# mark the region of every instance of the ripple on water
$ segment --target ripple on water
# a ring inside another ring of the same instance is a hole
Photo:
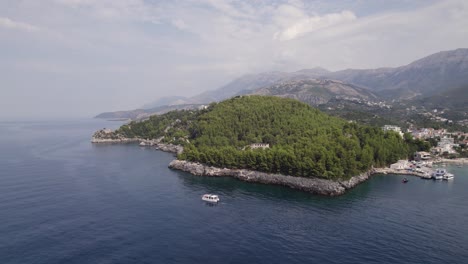
[[[96,128],[109,127],[108,123],[97,124],[93,122],[77,124],[31,125],[15,126],[15,134],[0,139],[0,217],[0,255],[3,263],[280,263],[465,263],[468,258],[468,210],[467,206],[468,168],[456,168],[454,183],[426,181],[411,177],[409,184],[400,184],[403,176],[391,175],[374,177],[343,196],[333,198],[317,196],[281,187],[247,183],[230,178],[210,178],[193,176],[166,168],[173,155],[129,145],[92,146],[88,138]],[[220,205],[209,206],[199,198],[205,193],[220,194]],[[32,133],[31,140],[23,137]]]

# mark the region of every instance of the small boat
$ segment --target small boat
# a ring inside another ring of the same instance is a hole
[[[402,181],[402,183],[407,183],[409,180],[406,178],[405,177]]]
[[[220,199],[219,199],[218,195],[210,194],[204,194],[202,197],[202,199],[203,201],[216,203],[219,202]]]
[[[449,173],[445,173],[444,177],[443,175],[443,180],[450,180],[454,179],[454,174]]]
[[[146,142],[142,141],[143,142],[140,142],[139,146],[147,146]]]

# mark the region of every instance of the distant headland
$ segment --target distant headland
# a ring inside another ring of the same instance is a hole
[[[377,127],[365,126],[327,115],[308,105],[295,100],[268,96],[240,96],[218,103],[214,103],[203,109],[174,111],[161,115],[152,116],[147,120],[138,122],[133,121],[114,131],[100,130],[93,135],[92,143],[128,143],[139,142],[143,146],[154,146],[164,151],[176,153],[178,158],[170,164],[171,168],[205,176],[231,176],[244,181],[284,185],[292,188],[319,194],[334,196],[343,194],[347,190],[368,179],[373,172],[373,167],[383,167],[407,157],[409,149],[408,145],[398,133],[391,131],[386,132]]]

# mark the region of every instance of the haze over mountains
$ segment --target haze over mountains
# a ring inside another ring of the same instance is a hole
[[[333,72],[320,68],[306,69],[294,72],[268,72],[245,75],[232,81],[219,89],[205,92],[193,97],[188,98],[180,97],[166,97],[147,105],[149,109],[142,109],[123,112],[114,112],[98,115],[99,118],[127,118],[144,117],[148,115],[165,112],[164,105],[170,105],[169,109],[198,107],[202,104],[223,100],[236,95],[249,94],[275,95],[285,97],[294,98],[313,105],[319,105],[327,102],[333,98],[364,99],[369,101],[388,100],[421,100],[421,98],[433,97],[443,93],[446,99],[460,93],[468,94],[468,49],[457,49],[455,50],[439,52],[413,62],[407,65],[394,68],[362,69],[350,69]]]
[[[242,92],[246,94],[265,95],[270,95],[288,98],[296,99],[313,106],[317,106],[328,102],[334,98],[347,99],[345,98],[360,99],[365,99],[371,101],[377,100],[377,96],[368,89],[334,80],[308,79],[303,79],[299,80],[293,80],[277,83],[267,87]]]

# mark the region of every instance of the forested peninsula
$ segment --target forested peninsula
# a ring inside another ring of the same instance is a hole
[[[308,105],[295,100],[268,96],[240,96],[218,103],[214,103],[200,110],[173,111],[162,115],[152,116],[147,120],[138,122],[134,121],[122,126],[113,132],[113,136],[154,140],[163,143],[184,146],[184,151],[177,156],[177,159],[219,168],[236,169],[243,169],[273,174],[295,176],[304,178],[325,179],[335,181],[346,181],[357,175],[367,172],[373,167],[382,167],[407,156],[408,146],[398,134],[391,132],[384,132],[380,128],[361,125],[327,115]]]

